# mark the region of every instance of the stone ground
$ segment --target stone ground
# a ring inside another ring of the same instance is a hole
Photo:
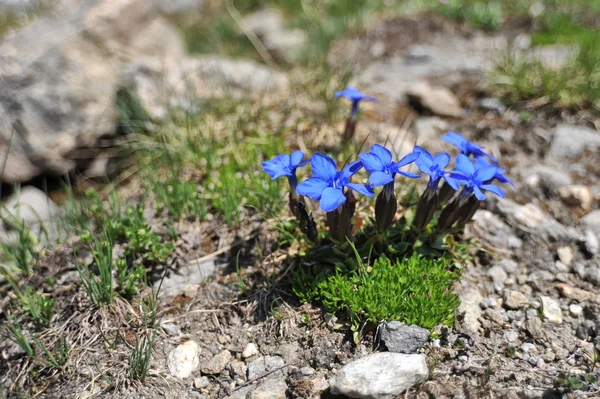
[[[119,335],[119,326],[104,320],[108,315],[83,311],[85,298],[73,297],[67,289],[63,295],[72,307],[72,320],[85,327],[80,334],[81,352],[71,377],[49,385],[38,397],[199,398],[330,398],[337,392],[365,398],[392,398],[389,385],[375,392],[382,377],[408,390],[403,397],[476,398],[600,397],[600,386],[595,382],[600,333],[600,136],[595,127],[599,122],[591,113],[560,113],[542,108],[519,109],[506,108],[487,91],[486,76],[493,56],[526,29],[491,35],[459,28],[432,18],[425,20],[423,31],[413,28],[414,20],[396,19],[383,22],[369,34],[339,41],[331,55],[331,63],[344,63],[339,55],[370,48],[369,60],[361,60],[355,82],[378,98],[378,103],[368,109],[359,134],[371,140],[388,140],[399,153],[406,149],[404,143],[425,143],[434,151],[432,140],[447,130],[456,131],[485,146],[507,170],[516,187],[507,191],[508,199],[487,201],[467,230],[467,236],[476,239],[481,248],[470,263],[464,263],[464,276],[458,287],[463,304],[455,327],[435,330],[435,336],[409,356],[384,351],[377,334],[369,333],[357,346],[349,333],[335,329],[335,320],[324,316],[319,308],[297,304],[285,294],[276,313],[270,312],[268,298],[282,294],[265,288],[244,296],[227,253],[180,268],[181,277],[169,276],[164,284],[175,298],[163,300],[150,375],[144,384],[116,381],[117,390],[107,391],[101,378],[127,366],[127,352],[107,362],[101,355],[111,340],[122,340],[132,347],[134,338]],[[274,239],[272,231],[256,221],[260,233],[244,254],[245,277],[273,272],[257,260],[257,246],[270,253]],[[73,276],[67,249],[58,249],[45,261],[48,271],[67,284]],[[6,374],[20,369],[17,347],[0,341]],[[571,376],[581,377],[577,391],[569,390],[564,380]],[[559,62],[564,53],[561,49],[543,55],[551,62]],[[124,321],[136,304],[119,303]],[[420,331],[405,332],[400,341],[418,339]],[[402,33],[409,32],[407,40],[397,40]],[[327,143],[328,135],[315,137]],[[368,372],[379,364],[378,374]],[[343,367],[360,358],[350,369]]]

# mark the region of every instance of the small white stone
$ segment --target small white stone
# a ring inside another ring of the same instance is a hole
[[[177,378],[182,379],[188,378],[199,366],[200,362],[199,357],[201,350],[200,346],[195,341],[187,341],[176,348],[169,353],[167,359],[167,366],[172,375]]]
[[[537,349],[535,345],[531,343],[523,343],[521,347],[521,350],[525,353],[533,352],[533,353],[537,352]]]
[[[558,256],[560,260],[565,266],[569,266],[572,264],[574,256],[573,249],[572,251],[571,247],[566,246],[558,249],[557,252]]]
[[[571,315],[576,317],[582,315],[583,311],[583,307],[577,304],[571,304],[569,307],[569,311]]]
[[[557,301],[549,297],[545,296],[540,296],[543,308],[543,313],[544,317],[549,323],[554,324],[561,324],[563,321],[562,312],[559,305]]]
[[[253,343],[248,343],[244,349],[242,353],[242,357],[244,358],[248,358],[258,354],[258,350],[257,346]]]

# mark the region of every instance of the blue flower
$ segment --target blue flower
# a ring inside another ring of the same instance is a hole
[[[341,171],[337,171],[335,162],[331,157],[318,153],[313,155],[311,162],[313,176],[299,184],[297,188],[298,193],[314,200],[320,200],[320,206],[323,211],[327,212],[331,212],[337,209],[346,202],[346,197],[344,194],[344,187],[348,187],[364,195],[371,197],[373,196],[373,189],[367,185],[351,183],[349,179],[362,168],[362,163],[359,161],[352,162]]]
[[[507,183],[515,187],[514,183],[507,177],[505,176],[506,170],[502,168],[498,167],[496,173],[492,179],[485,183],[491,183],[494,179],[502,183]],[[476,164],[476,168],[480,168],[492,165],[485,157],[481,156],[475,158]]]
[[[355,88],[351,86],[347,86],[345,90],[341,91],[335,93],[335,97],[344,97],[352,101],[352,115],[356,116],[358,112],[358,106],[359,102],[364,100],[374,102],[376,101],[374,97],[365,94],[360,92]]]
[[[498,167],[494,165],[484,166],[477,168],[471,160],[464,154],[457,154],[455,165],[456,171],[451,173],[447,180],[457,179],[456,183],[465,184],[461,197],[465,200],[472,192],[481,201],[485,200],[486,198],[481,189],[489,191],[502,198],[506,198],[504,192],[497,186],[489,183],[497,173]]]
[[[373,187],[385,185],[393,182],[396,173],[411,178],[418,178],[420,175],[401,171],[400,168],[413,162],[419,157],[419,153],[412,153],[407,155],[395,164],[392,159],[392,155],[390,151],[381,145],[376,144],[371,147],[370,152],[358,155],[364,167],[370,174],[369,182]]]
[[[446,153],[442,153],[432,156],[428,151],[421,147],[415,145],[414,149],[414,153],[420,154],[419,155],[415,162],[421,172],[430,176],[428,187],[431,191],[437,188],[440,179],[444,179],[455,191],[459,189],[459,186],[455,180],[447,177],[448,172],[444,170],[450,162],[451,156]]]
[[[493,162],[497,162],[497,159],[483,151],[483,147],[469,141],[463,136],[457,133],[453,132],[446,132],[448,133],[440,138],[445,141],[457,147],[461,153],[467,156],[473,155],[476,157],[486,157],[493,161]]]
[[[282,176],[287,176],[291,187],[295,190],[297,184],[296,169],[307,164],[311,159],[302,162],[304,155],[303,151],[298,150],[291,153],[291,155],[285,154],[276,155],[272,160],[262,162],[262,169],[274,180]]]

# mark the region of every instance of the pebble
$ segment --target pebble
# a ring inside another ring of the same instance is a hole
[[[466,289],[461,296],[461,303],[459,307],[459,311],[464,313],[464,322],[466,329],[474,333],[477,333],[480,326],[479,318],[482,313],[482,311],[479,305],[483,297],[476,287],[471,287]]]
[[[508,276],[505,270],[501,266],[497,265],[492,267],[487,271],[487,275],[491,278],[493,282],[494,288],[497,292],[503,291],[504,283]]]
[[[506,273],[511,274],[515,274],[518,270],[518,263],[513,260],[509,259],[505,259],[498,263],[498,266],[502,267]]]
[[[493,309],[487,309],[483,312],[486,317],[494,322],[499,325],[503,325],[505,323],[505,319],[504,315],[499,311],[501,310]]]
[[[565,283],[558,283],[555,287],[563,297],[576,300],[582,302],[591,299],[594,295],[594,293],[575,287]]]
[[[265,357],[260,357],[254,360],[248,364],[248,380],[254,380],[262,377],[268,374],[273,371],[281,368],[285,366],[284,360],[279,356],[263,356]],[[278,374],[284,375],[283,374],[280,369],[278,373],[274,373],[269,375]]]
[[[563,247],[562,247],[557,250],[557,254],[560,260],[565,266],[569,266],[572,264],[574,257],[574,253],[572,248],[567,246]]]
[[[591,267],[586,270],[584,274],[584,279],[589,282],[595,285],[600,285],[600,268],[596,267]]]
[[[315,374],[316,372],[314,368],[307,366],[300,368],[300,373],[304,376],[311,376]]]
[[[199,366],[200,361],[199,357],[201,350],[200,346],[194,341],[190,340],[178,346],[169,353],[167,359],[167,366],[171,374],[175,377],[181,379],[188,378]]]
[[[530,274],[527,278],[527,282],[548,281],[553,281],[555,277],[555,275],[551,272],[544,270],[536,270]]]
[[[386,352],[372,354],[354,361],[343,367],[330,381],[330,392],[335,395],[344,395],[354,398],[377,399],[393,399],[415,385],[423,383],[428,377],[429,373],[425,356],[420,354],[403,354]]]
[[[201,370],[204,374],[211,374],[215,375],[220,373],[226,366],[232,358],[231,353],[227,350],[225,350],[215,355],[205,363],[202,365]]]
[[[258,354],[258,350],[257,346],[253,343],[248,343],[245,347],[242,353],[242,357],[244,358],[248,358]]]
[[[246,365],[243,361],[237,360],[235,360],[231,362],[229,366],[234,376],[243,378],[244,379],[246,378],[247,370],[248,367]]]
[[[569,269],[564,263],[559,260],[558,259],[555,263],[555,269],[557,273],[563,273],[568,271]]]
[[[585,249],[591,257],[592,256],[597,255],[600,250],[600,245],[598,237],[590,230],[586,230],[583,241]]]
[[[587,211],[591,210],[592,205],[593,201],[593,197],[590,188],[584,185],[571,185],[563,187],[558,191],[560,196],[565,205],[573,207],[579,207]]]
[[[275,379],[273,378],[267,378],[266,381],[261,384],[247,396],[247,399],[286,399],[286,392],[288,388],[286,383],[284,379],[280,378]]]
[[[508,291],[505,295],[504,302],[505,306],[509,309],[518,309],[528,304],[530,302],[525,295],[518,291],[511,290],[513,291]]]
[[[162,325],[161,323],[161,328],[170,336],[177,336],[181,335],[181,330],[179,327],[172,323],[163,323]]]
[[[586,340],[587,338],[591,336],[595,336],[596,332],[596,324],[594,321],[590,320],[585,320],[577,326],[576,333],[576,337],[582,340]]]
[[[501,115],[505,113],[507,109],[506,105],[502,103],[499,99],[495,98],[484,98],[478,101],[478,106],[482,109],[489,112],[494,112],[499,115]]]
[[[504,332],[504,338],[505,338],[507,342],[513,343],[518,341],[519,336],[518,332],[510,330]]]
[[[549,297],[545,296],[540,296],[543,308],[543,314],[545,319],[551,324],[560,324],[563,322],[563,318],[561,309],[559,303],[555,300]]]
[[[572,304],[570,305],[569,306],[569,311],[571,315],[577,317],[583,314],[583,307],[577,304]]]
[[[429,340],[429,332],[428,330],[415,325],[410,325],[397,321],[390,321],[389,323],[384,323],[381,329],[381,339],[382,341],[390,352],[403,353],[414,353],[424,345]]]
[[[210,382],[207,376],[203,376],[195,379],[193,384],[194,388],[198,389],[202,389],[208,386]]]
[[[535,353],[537,352],[537,348],[534,344],[530,343],[523,343],[521,347],[521,349],[524,353],[528,353],[530,352]]]
[[[526,329],[532,337],[533,338],[537,340],[543,339],[545,336],[542,325],[542,322],[537,316],[527,319],[525,323],[525,327]]]
[[[586,215],[581,219],[581,223],[589,230],[593,232],[596,236],[596,238],[600,238],[600,209],[591,212]]]
[[[491,297],[485,297],[487,298],[483,298],[481,302],[479,304],[482,309],[493,308],[497,308],[498,306],[498,299]]]

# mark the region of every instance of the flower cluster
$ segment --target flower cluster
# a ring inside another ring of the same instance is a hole
[[[505,170],[497,166],[495,158],[485,152],[482,147],[469,141],[460,134],[449,132],[441,138],[455,146],[461,151],[455,158],[454,169],[450,170],[451,156],[445,152],[433,155],[423,148],[416,145],[412,152],[396,162],[387,148],[378,144],[373,145],[369,152],[359,154],[357,160],[338,170],[335,161],[329,156],[319,153],[314,154],[310,160],[304,160],[304,153],[296,151],[290,155],[284,154],[262,164],[263,170],[275,179],[286,175],[290,185],[290,209],[299,218],[302,228],[312,240],[316,240],[316,224],[306,210],[304,197],[319,201],[321,209],[327,213],[327,222],[332,240],[342,240],[352,237],[352,220],[356,201],[353,191],[368,197],[374,197],[374,187],[383,187],[375,202],[375,220],[378,231],[383,232],[393,224],[397,208],[397,201],[394,187],[397,175],[409,178],[418,178],[422,176],[401,169],[414,163],[422,174],[428,176],[428,184],[418,201],[412,225],[416,233],[421,232],[432,220],[438,210],[436,230],[440,233],[449,232],[454,226],[461,228],[470,221],[482,201],[486,199],[485,191],[501,197],[505,196],[501,188],[493,182],[513,184],[505,175]],[[298,184],[296,169],[311,162],[312,176]],[[369,176],[369,184],[352,183],[352,177],[364,167]]]

